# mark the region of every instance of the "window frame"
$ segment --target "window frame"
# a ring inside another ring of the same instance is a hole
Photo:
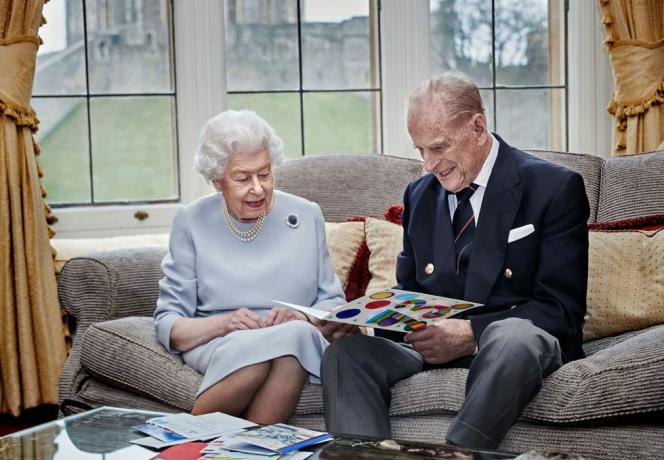
[[[178,132],[180,203],[83,206],[57,209],[55,213],[59,220],[55,226],[56,238],[101,237],[121,235],[165,233],[169,231],[173,214],[180,204],[189,202],[214,191],[193,169],[193,158],[200,129],[208,119],[227,107],[226,77],[223,47],[224,39],[224,21],[223,2],[217,0],[179,1],[175,0],[173,19],[176,79],[177,128]],[[417,158],[404,124],[404,105],[409,91],[430,75],[429,49],[430,43],[429,0],[378,0],[381,43],[381,81],[383,154]],[[613,80],[603,42],[601,19],[594,2],[566,2],[569,6],[568,51],[569,151],[610,156],[613,121],[604,109],[613,87]],[[133,216],[139,211],[147,212],[150,218],[140,221]],[[219,43],[219,47],[211,47],[210,43]]]
[[[57,233],[56,238],[78,238],[165,233],[169,231],[172,218],[179,205],[191,201],[214,191],[193,169],[193,162],[199,131],[206,121],[226,107],[226,83],[224,57],[219,48],[210,46],[210,42],[224,44],[223,3],[215,0],[200,0],[196,2],[173,1],[173,49],[176,79],[176,118],[180,196],[179,201],[160,203],[143,203],[84,205],[58,208],[54,211],[59,221],[53,226]],[[139,220],[140,213],[147,213],[147,219]]]

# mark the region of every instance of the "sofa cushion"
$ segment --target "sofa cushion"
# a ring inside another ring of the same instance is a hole
[[[81,349],[81,365],[87,372],[103,381],[128,389],[185,410],[190,410],[193,405],[195,394],[202,380],[202,376],[184,363],[180,356],[168,353],[156,339],[152,317],[128,317],[119,319],[97,323],[88,328],[82,338]]]
[[[605,160],[599,157],[593,155],[579,154],[575,154],[564,152],[560,152],[540,150],[530,150],[528,153],[538,157],[564,166],[580,174],[583,178],[587,196],[589,201],[590,211],[589,222],[594,222],[598,219],[597,212],[600,199],[600,186],[602,171]]]
[[[144,317],[128,317],[115,320],[97,323],[88,328],[82,339],[81,348],[81,365],[87,373],[110,386],[122,388],[185,411],[190,411],[193,406],[196,392],[202,381],[202,375],[184,363],[179,355],[171,355],[157,342],[152,318]],[[320,385],[306,384],[296,409],[297,414],[318,414],[322,412],[322,389]],[[98,388],[93,385],[90,389],[83,388],[83,396],[90,396],[90,400],[96,400],[94,396],[87,394]]]
[[[348,286],[350,272],[358,256],[361,244],[364,242],[364,226],[363,222],[345,222],[343,223],[325,223],[325,230],[327,242],[334,270],[341,282],[343,289],[346,290]]]
[[[664,387],[661,383],[661,377],[664,373],[664,354],[661,347],[664,342],[664,326],[657,326],[641,332],[601,350],[586,358],[566,364],[544,381],[541,391],[525,409],[523,416],[528,419],[545,422],[560,423],[576,423],[584,421],[612,419],[616,417],[660,411],[664,410]]]
[[[660,378],[664,371],[664,356],[661,351],[661,345],[664,341],[664,326],[658,326],[632,336],[587,358],[567,364],[545,380],[541,391],[525,409],[522,418],[534,421],[554,423],[574,423],[585,420],[607,419],[622,415],[664,410],[664,386],[660,385]],[[168,354],[156,340],[151,318],[133,317],[100,323],[90,327],[83,337],[81,362],[86,372],[109,385],[124,388],[186,411],[191,409],[196,391],[201,381],[201,375],[183,363],[180,357]],[[463,400],[467,369],[437,369],[417,374],[397,384],[394,389],[390,414],[395,416],[457,412]],[[301,415],[321,414],[323,410],[321,385],[306,384],[294,414]]]
[[[598,222],[587,225],[590,231],[597,230],[655,230],[664,228],[664,214],[655,214],[635,217],[612,221]]]
[[[606,161],[603,169],[597,221],[609,221],[654,214],[660,214],[664,212],[664,158],[664,152],[654,152],[642,154],[612,158]]]
[[[403,245],[403,231],[401,226],[390,222],[373,218],[367,218],[365,222],[365,229],[367,246],[370,252],[369,261],[369,269],[371,276],[366,292],[371,293],[380,290],[390,289],[396,285],[396,263],[397,255],[402,251]]]
[[[633,335],[584,359],[568,363],[545,380],[539,393],[524,410],[521,418],[532,421],[558,424],[579,422],[589,420],[606,420],[625,415],[660,411],[664,410],[664,388],[661,384],[661,377],[664,373],[664,355],[661,350],[661,345],[664,341],[664,326],[659,326]],[[451,413],[458,411],[463,401],[467,369],[436,369],[415,375],[398,383],[393,390],[390,414],[394,416]]]
[[[584,340],[614,335],[624,332],[664,323],[664,229],[654,231],[590,231],[588,286],[586,321],[584,325]]]

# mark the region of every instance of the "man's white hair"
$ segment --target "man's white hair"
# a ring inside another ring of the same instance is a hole
[[[459,122],[470,119],[474,115],[478,113],[485,114],[484,105],[478,87],[467,75],[457,71],[447,71],[437,77],[433,77],[423,82],[411,92],[408,98],[406,112],[406,120],[424,110],[436,110],[436,115],[443,114],[453,122]]]
[[[250,153],[265,149],[269,152],[272,166],[278,166],[283,161],[283,141],[266,121],[254,112],[247,110],[228,110],[218,114],[207,122],[201,132],[197,149],[194,159],[195,169],[210,183],[223,177],[230,155]]]

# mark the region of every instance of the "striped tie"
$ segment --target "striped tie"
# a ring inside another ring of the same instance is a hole
[[[475,222],[474,213],[470,201],[472,194],[477,190],[478,186],[473,183],[468,187],[456,193],[457,199],[457,206],[454,213],[453,220],[453,231],[456,256],[455,266],[457,275],[464,284],[471,254],[472,246],[475,230]]]

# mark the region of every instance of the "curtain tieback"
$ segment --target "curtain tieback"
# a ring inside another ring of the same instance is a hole
[[[31,41],[23,41],[9,45],[0,46],[0,79],[0,96],[7,105],[12,105],[15,110],[24,111],[29,111],[29,107],[32,90],[32,83],[35,75],[37,44]]]
[[[609,112],[619,118],[645,113],[653,103],[664,103],[664,39],[650,45],[646,43],[641,44],[627,43],[619,41],[608,50],[612,64],[616,87],[608,107]]]

